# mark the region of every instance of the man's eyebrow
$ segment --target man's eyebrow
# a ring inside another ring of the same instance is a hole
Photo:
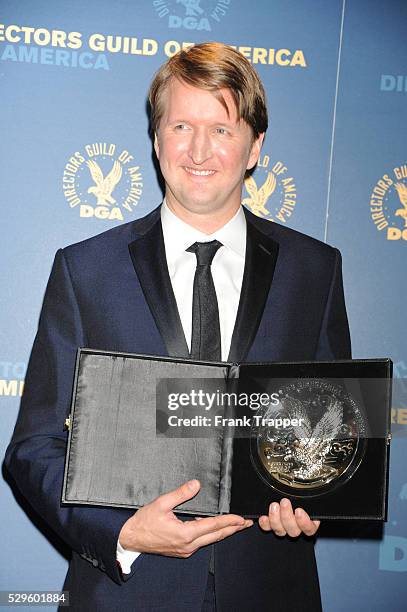
[[[212,121],[207,124],[211,127],[217,126],[230,128],[233,127],[238,127],[241,121],[233,121],[229,119],[223,119],[219,121]],[[178,118],[169,118],[167,122],[168,124],[187,123],[193,123],[200,120],[199,118],[196,120],[191,118],[187,119],[180,117]]]

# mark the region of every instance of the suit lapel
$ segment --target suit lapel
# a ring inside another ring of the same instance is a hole
[[[164,242],[159,211],[157,210],[148,219],[154,222],[141,236],[129,244],[130,255],[147,303],[150,309],[157,327],[165,343],[169,357],[188,357],[189,353],[167,267]],[[143,224],[141,231],[145,229]]]
[[[164,242],[160,217],[160,208],[135,224],[139,235],[129,246],[130,255],[147,303],[170,356],[189,358],[189,353],[167,267]],[[271,284],[278,254],[278,243],[256,228],[252,214],[244,209],[247,222],[246,257],[240,299],[228,359],[231,363],[244,361],[253,342],[260,323]]]
[[[247,235],[245,265],[241,291],[235,326],[233,332],[228,361],[235,362],[242,362],[246,357],[258,329],[272,281],[278,253],[278,244],[268,236],[258,230],[252,220],[253,215],[244,208],[247,224]]]

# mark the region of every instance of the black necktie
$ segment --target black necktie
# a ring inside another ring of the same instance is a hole
[[[222,245],[219,241],[214,240],[210,242],[196,242],[186,250],[195,253],[197,260],[193,289],[192,330],[191,349],[190,353],[191,357],[198,360],[215,361],[221,361],[221,344],[219,315],[217,299],[211,271],[211,265],[216,252]]]
[[[197,260],[197,265],[195,273],[193,291],[192,328],[191,350],[190,355],[193,359],[212,361],[221,361],[221,344],[219,315],[217,299],[211,271],[211,265],[216,252],[222,245],[219,241],[214,240],[210,242],[196,242],[186,250],[195,253]],[[211,545],[209,568],[209,573],[214,574],[214,545]]]

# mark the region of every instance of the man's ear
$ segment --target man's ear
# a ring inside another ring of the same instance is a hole
[[[159,158],[159,146],[158,141],[157,132],[154,132],[154,148],[157,158],[158,160]]]
[[[252,142],[249,158],[246,169],[249,170],[255,166],[259,158],[263,141],[266,133],[260,133],[258,137]]]

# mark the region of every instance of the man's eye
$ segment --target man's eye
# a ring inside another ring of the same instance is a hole
[[[178,124],[175,126],[175,130],[182,131],[187,129],[187,126],[184,124]]]
[[[222,134],[227,134],[227,130],[225,128],[219,127],[215,129],[218,134],[224,135]]]

